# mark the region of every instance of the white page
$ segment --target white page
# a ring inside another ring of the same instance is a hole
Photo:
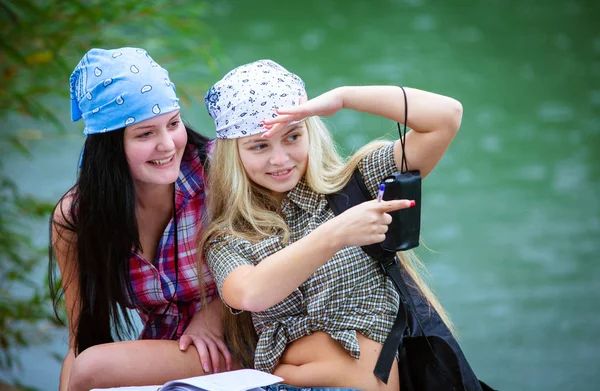
[[[166,388],[171,385],[187,384],[211,391],[237,391],[248,390],[280,382],[284,379],[268,373],[250,369],[243,369],[234,371],[220,373],[211,375],[194,377],[185,379],[177,380],[166,383],[163,388]],[[142,390],[149,391],[151,390]]]

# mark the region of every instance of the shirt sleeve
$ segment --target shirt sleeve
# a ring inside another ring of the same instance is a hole
[[[224,281],[229,274],[238,267],[244,265],[253,265],[252,259],[247,252],[247,241],[232,235],[223,235],[218,238],[210,241],[205,252],[206,261],[213,275],[217,288],[219,294],[223,302],[235,313],[241,312],[228,306],[222,296],[222,289]]]
[[[363,177],[366,186],[372,198],[376,197],[380,184],[386,176],[390,175],[398,170],[395,160],[394,149],[395,142],[390,142],[390,143],[373,151],[366,156],[359,162],[358,167]]]

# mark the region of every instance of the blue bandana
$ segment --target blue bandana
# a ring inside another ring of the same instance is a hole
[[[113,131],[151,118],[166,113],[180,109],[174,85],[170,80],[167,71],[154,62],[145,50],[134,48],[122,48],[112,50],[90,49],[76,67],[70,78],[71,118],[76,121],[83,117],[85,126],[84,135]]]

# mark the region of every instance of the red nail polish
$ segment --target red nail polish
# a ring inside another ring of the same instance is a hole
[[[410,207],[414,207],[416,204],[417,203],[413,200],[411,200],[409,206]]]

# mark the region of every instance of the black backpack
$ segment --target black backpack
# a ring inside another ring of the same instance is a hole
[[[405,270],[401,269],[400,263],[394,252],[386,251],[378,244],[361,247],[367,254],[380,263],[384,271],[392,280],[402,299],[395,322],[384,344],[374,371],[375,375],[386,384],[397,351],[399,355],[399,372],[402,391],[452,391],[456,390],[473,391],[488,391],[493,389],[478,380],[455,339],[436,311],[428,305],[425,298],[419,293],[414,282]],[[327,195],[328,203],[336,215],[355,205],[371,199],[358,168],[348,184],[338,193]]]

